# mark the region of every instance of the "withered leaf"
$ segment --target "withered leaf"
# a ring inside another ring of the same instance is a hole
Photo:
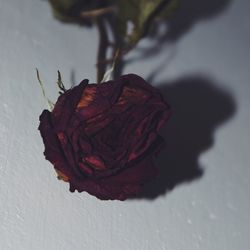
[[[129,0],[125,1],[121,0],[117,1],[118,9],[118,16],[117,14],[118,22],[118,31],[123,37],[127,37],[127,45],[132,48],[147,32],[151,24],[155,19],[157,17],[162,17],[167,18],[169,15],[175,8],[178,4],[179,0]],[[128,31],[129,25],[132,26],[132,30],[129,34]]]
[[[106,10],[110,8],[115,8],[117,12],[111,12],[116,18],[117,31],[119,36],[123,40],[123,45],[131,49],[147,32],[155,18],[167,18],[169,15],[175,8],[178,4],[179,0],[93,0],[89,1],[85,0],[48,0],[51,4],[55,17],[60,20],[66,22],[72,22],[80,24],[90,24],[93,22],[94,18],[82,14],[88,12],[103,13],[99,10]]]
[[[106,1],[97,0],[93,0],[89,1],[85,0],[49,0],[53,10],[54,16],[61,21],[66,22],[72,22],[80,24],[88,24],[91,20],[82,16],[83,11],[84,12],[89,11],[96,9],[104,8],[111,1],[105,0]]]

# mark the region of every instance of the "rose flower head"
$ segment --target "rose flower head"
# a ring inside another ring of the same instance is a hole
[[[79,85],[72,88],[60,95],[52,111],[44,110],[41,115],[39,128],[45,147],[44,155],[54,166],[59,178],[69,183],[71,193],[76,190],[80,192],[85,191],[103,200],[124,200],[137,194],[142,190],[143,185],[156,176],[157,171],[153,164],[153,158],[163,144],[163,140],[158,133],[160,129],[166,122],[170,115],[170,108],[158,90],[136,75],[127,74],[114,81],[110,81],[99,84],[88,84],[88,80],[83,80]]]

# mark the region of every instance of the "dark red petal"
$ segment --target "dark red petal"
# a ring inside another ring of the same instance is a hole
[[[161,96],[160,91],[156,88],[152,86],[148,83],[142,78],[139,76],[135,74],[129,74],[121,76],[121,81],[126,82],[126,85],[130,86],[131,85],[139,88],[144,89],[148,91],[152,94],[153,94]]]
[[[49,160],[54,166],[57,169],[65,175],[69,177],[72,176],[72,171],[68,166],[65,158],[63,152],[62,152],[60,143],[55,133],[54,133],[51,121],[51,114],[48,110],[44,110],[40,116],[40,124],[38,129],[39,129],[44,142],[45,148],[44,154],[47,160]]]
[[[111,115],[103,113],[99,115],[97,115],[97,116],[90,119],[89,119],[85,125],[85,132],[88,136],[92,136],[92,135],[97,133],[99,131],[103,129],[108,125],[111,123],[114,118]]]
[[[103,170],[107,169],[107,168],[104,163],[102,159],[99,156],[95,155],[88,155],[84,157],[84,159],[87,163],[87,164],[91,165],[94,169],[99,170]]]
[[[116,87],[113,82],[109,82],[107,83],[103,83],[99,85],[97,84],[91,84],[86,87],[83,92],[79,102],[77,106],[77,113],[82,120],[86,121],[101,114],[106,111],[111,107],[114,97],[114,96],[118,96],[120,93],[119,87],[120,89],[119,83]],[[103,85],[106,87],[104,93],[104,95],[101,91],[103,90]]]
[[[78,104],[81,97],[83,91],[86,87],[88,84],[88,80],[84,80],[77,86],[67,91],[61,95],[59,97],[52,112],[52,114],[53,126],[56,131],[64,131],[66,128],[72,116],[74,115],[77,104]]]
[[[143,138],[138,138],[139,141],[132,148],[130,153],[129,156],[128,160],[129,162],[135,159],[136,159],[144,153],[152,144],[156,139],[157,138],[157,134],[155,132],[151,132]]]
[[[169,109],[162,113],[158,124],[156,128],[156,131],[159,132],[160,130],[166,123],[169,119],[172,113],[170,109],[169,107]]]
[[[109,108],[116,103],[121,94],[124,85],[126,84],[127,80],[124,80],[121,76],[118,80],[105,82],[101,84],[89,84],[85,90],[84,91],[79,102],[78,106],[77,111],[83,119],[84,120],[86,120],[96,116],[100,114]]]
[[[85,191],[92,195],[93,195],[100,199],[105,200],[111,199],[112,200],[116,199],[119,200],[124,200],[130,197],[134,196],[140,192],[144,184],[151,180],[156,176],[157,172],[152,162],[151,157],[147,157],[147,158],[143,160],[135,165],[125,169],[115,175],[105,178],[98,180],[87,180],[83,182],[76,181],[74,182],[70,181],[70,189],[72,192],[76,190],[80,192]]]
[[[145,184],[151,180],[156,177],[157,171],[152,161],[151,155],[132,166],[126,168],[118,174],[102,180],[102,184],[108,192],[112,193],[112,199],[124,200],[130,197],[134,196],[140,192],[144,184]]]

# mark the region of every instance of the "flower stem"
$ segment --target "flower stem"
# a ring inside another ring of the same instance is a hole
[[[106,70],[106,64],[100,63],[98,62],[105,61],[106,59],[106,55],[107,49],[109,45],[108,37],[106,27],[104,21],[105,20],[101,17],[98,17],[96,20],[99,33],[99,43],[97,57],[97,83],[100,83],[103,78],[104,75]]]

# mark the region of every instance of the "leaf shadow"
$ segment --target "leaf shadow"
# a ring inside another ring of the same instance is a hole
[[[172,116],[167,124],[161,133],[166,142],[166,148],[159,154],[155,163],[159,171],[158,177],[153,181],[144,187],[143,192],[136,197],[136,199],[147,199],[151,200],[165,194],[169,191],[174,189],[178,185],[196,180],[202,177],[204,173],[204,167],[199,162],[199,156],[205,151],[211,148],[214,144],[214,136],[216,129],[232,117],[236,110],[236,104],[232,95],[229,91],[216,87],[218,85],[214,83],[209,79],[203,76],[197,75],[190,75],[185,77],[178,79],[170,84],[166,85],[166,83],[158,85],[163,95],[170,104],[172,108]]]
[[[181,1],[179,9],[176,14],[171,17],[167,22],[168,27],[168,31],[165,36],[165,40],[175,41],[180,38],[192,28],[197,22],[215,17],[219,14],[223,13],[233,0],[212,0],[208,1],[192,0],[187,1]]]
[[[211,19],[221,14],[229,7],[233,0],[212,0],[208,1],[192,0],[187,1],[181,1],[177,10],[169,18],[164,21],[155,22],[152,26],[149,31],[148,37],[152,40],[153,44],[147,47],[140,48],[140,45],[138,48],[139,56],[133,59],[136,60],[145,59],[145,58],[158,55],[162,50],[166,44],[173,44],[177,42],[195,26],[199,22],[206,20]]]

